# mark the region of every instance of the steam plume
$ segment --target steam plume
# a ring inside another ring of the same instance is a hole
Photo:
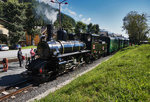
[[[41,1],[37,0],[37,4],[35,5],[36,7],[35,8],[35,12],[38,17],[42,17],[46,23],[52,23],[52,24],[57,20],[57,16],[58,12],[54,7],[55,7],[57,6],[53,4],[49,2],[51,1],[49,0],[39,0]]]

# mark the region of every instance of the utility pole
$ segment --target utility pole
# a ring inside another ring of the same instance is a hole
[[[68,4],[66,1],[66,0],[61,1],[61,2],[57,0],[53,1],[55,0],[51,0],[52,3],[56,3],[59,4],[59,24],[60,30],[62,28],[61,19],[61,4],[66,4],[64,5]]]

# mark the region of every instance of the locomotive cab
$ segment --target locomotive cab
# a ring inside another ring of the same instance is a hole
[[[105,54],[107,51],[107,45],[104,41],[100,40],[100,35],[96,34],[81,34],[81,41],[85,42],[87,46],[87,49],[91,51],[91,55],[92,55],[94,59],[97,59],[104,55],[105,55]]]

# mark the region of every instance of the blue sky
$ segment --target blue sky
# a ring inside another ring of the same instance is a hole
[[[87,23],[99,24],[101,29],[105,29],[111,32],[112,32],[125,35],[125,31],[121,31],[124,29],[122,29],[123,23],[122,19],[131,11],[136,11],[139,13],[147,13],[150,17],[150,0],[67,0],[68,4],[69,5],[63,5],[62,8],[62,12],[69,15],[75,19],[75,20],[80,21],[84,21],[82,22],[89,24]],[[40,1],[48,2],[51,0],[41,0]],[[55,7],[59,7],[57,5],[51,4],[52,5]],[[63,0],[58,0],[61,1]]]
[[[122,34],[124,35],[125,33],[125,31],[122,31],[123,22],[122,19],[131,11],[136,11],[139,13],[148,13],[146,14],[150,15],[150,0],[67,0],[68,4],[69,3],[67,7],[65,7],[66,5],[63,6],[63,12],[66,13],[77,20],[83,21],[86,23],[87,23],[91,22],[95,24],[99,24],[101,29],[105,29],[111,32]]]

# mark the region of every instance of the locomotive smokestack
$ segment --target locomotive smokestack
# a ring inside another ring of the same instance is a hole
[[[48,24],[47,27],[47,35],[48,33],[47,37],[47,41],[51,41],[52,39],[53,29],[53,25],[52,24]]]

